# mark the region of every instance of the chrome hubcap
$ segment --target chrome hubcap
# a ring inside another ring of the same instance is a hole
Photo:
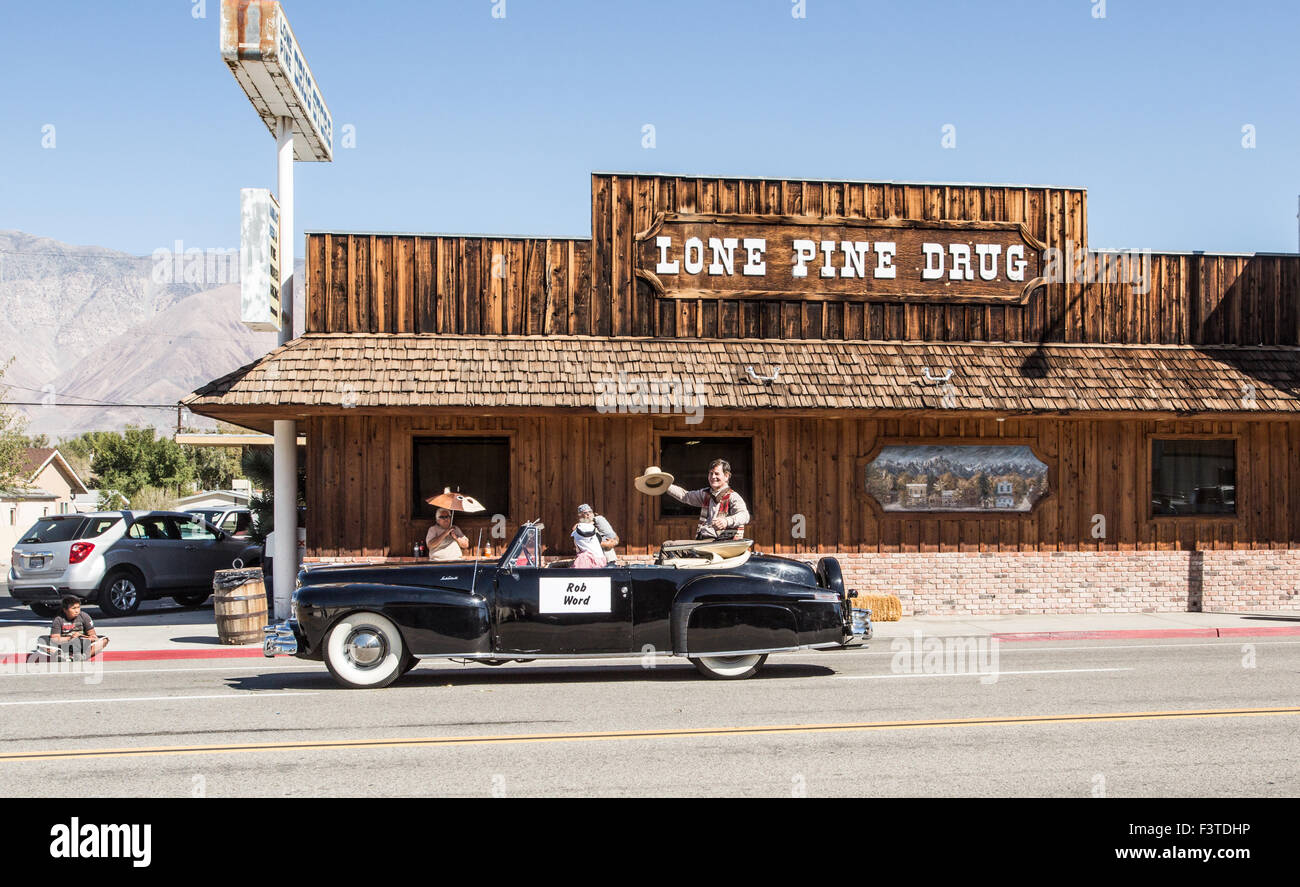
[[[388,651],[388,645],[384,636],[369,627],[354,629],[344,643],[344,652],[349,661],[358,668],[373,668],[385,659]]]
[[[137,595],[136,587],[129,579],[118,579],[110,589],[110,597],[115,607],[122,609],[129,609],[135,606]]]

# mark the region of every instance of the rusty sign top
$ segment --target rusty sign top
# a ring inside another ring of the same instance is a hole
[[[221,56],[274,136],[278,117],[293,119],[295,159],[301,161],[332,161],[332,118],[280,5],[274,0],[221,0],[220,46]]]

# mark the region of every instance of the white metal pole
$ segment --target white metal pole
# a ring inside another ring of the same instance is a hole
[[[299,567],[297,537],[297,434],[295,420],[277,420],[273,422],[274,440],[274,510],[275,544],[273,554],[273,582],[275,618],[280,621],[290,616],[290,600]],[[280,282],[281,322],[278,340],[282,346],[294,337],[294,218],[293,171],[294,155],[292,118],[279,118],[277,127],[278,197],[280,212]]]
[[[292,118],[282,117],[278,119],[277,144],[277,162],[278,168],[277,199],[280,211],[280,227],[281,253],[279,266],[280,278],[281,326],[279,332],[278,345],[284,345],[293,338],[296,319],[294,312],[294,264],[295,258],[293,166],[294,160],[293,125]]]

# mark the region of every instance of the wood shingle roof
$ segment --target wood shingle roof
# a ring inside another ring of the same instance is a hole
[[[240,408],[600,408],[659,385],[661,396],[689,397],[709,410],[924,410],[1036,412],[1300,413],[1300,348],[1250,347],[763,340],[705,340],[547,336],[450,336],[383,334],[308,334],[199,389],[182,402],[196,412],[232,415]]]

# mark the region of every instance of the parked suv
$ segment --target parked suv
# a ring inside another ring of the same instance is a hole
[[[262,547],[237,538],[185,512],[120,512],[45,516],[24,534],[13,550],[9,576],[10,596],[29,605],[40,616],[54,616],[61,595],[71,593],[99,606],[105,616],[124,616],[135,612],[142,601],[170,596],[183,606],[199,606],[210,596],[214,571],[231,567],[237,559],[250,567],[261,563]]]

